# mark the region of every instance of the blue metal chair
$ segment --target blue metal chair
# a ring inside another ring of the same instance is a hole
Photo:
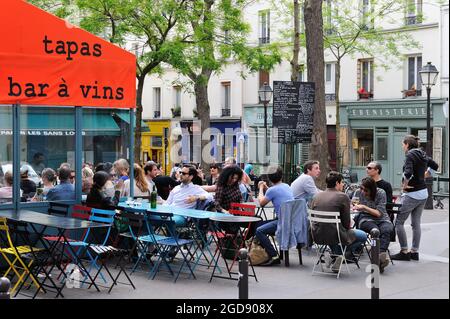
[[[192,268],[190,262],[194,257],[190,251],[194,242],[192,239],[180,239],[176,230],[175,223],[172,213],[167,213],[153,212],[147,215],[147,219],[150,236],[153,236],[153,241],[156,245],[158,253],[157,254],[158,258],[149,276],[154,279],[161,266],[162,262],[167,267],[171,275],[175,275],[170,263],[175,258],[174,253],[180,252],[182,256],[182,263],[175,277],[174,282],[176,282],[185,265],[187,266],[192,276],[196,278]],[[155,234],[154,229],[160,229],[163,228],[167,231],[167,236],[162,237],[159,235]],[[187,252],[183,252],[183,248],[187,248]]]
[[[89,267],[85,269],[90,273],[93,267],[99,272],[100,267],[97,262],[98,256],[93,256],[91,252],[88,248],[91,245],[99,245],[103,246],[106,245],[110,237],[111,229],[114,221],[114,217],[116,213],[114,210],[104,210],[100,209],[92,208],[91,213],[89,220],[94,222],[108,224],[108,226],[106,229],[106,233],[100,235],[95,232],[90,228],[86,231],[85,235],[82,241],[76,241],[67,243],[71,246],[80,248],[74,252],[78,255],[80,259],[85,253],[88,258],[89,262]],[[99,275],[105,283],[107,282],[103,274],[100,271]],[[86,274],[83,283],[87,276]],[[100,228],[103,230],[106,228]]]

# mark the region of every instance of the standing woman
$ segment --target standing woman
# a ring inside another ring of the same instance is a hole
[[[401,249],[399,253],[390,257],[394,260],[402,260],[409,261],[410,259],[419,260],[419,249],[421,233],[421,216],[428,197],[428,191],[425,182],[425,175],[430,173],[429,169],[436,170],[439,168],[438,164],[426,154],[423,150],[419,149],[418,138],[412,135],[408,135],[403,139],[402,146],[406,156],[403,168],[402,187],[403,191],[402,198],[402,205],[398,214],[395,225]],[[408,245],[406,233],[404,227],[404,223],[411,214],[411,223],[413,234],[412,246],[410,251],[408,251]]]

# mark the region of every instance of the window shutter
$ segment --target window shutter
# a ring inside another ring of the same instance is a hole
[[[442,127],[434,127],[433,130],[433,141],[432,139],[433,147],[433,158],[434,160],[439,166],[437,173],[442,173]]]

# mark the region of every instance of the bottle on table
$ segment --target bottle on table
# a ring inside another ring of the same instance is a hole
[[[152,208],[156,208],[157,204],[157,194],[156,187],[157,186],[153,185],[153,189],[151,193],[150,200],[150,207]]]

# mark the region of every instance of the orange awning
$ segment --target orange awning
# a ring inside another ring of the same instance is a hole
[[[133,54],[89,33],[22,0],[7,0],[1,2],[0,22],[0,104],[52,105],[127,108],[134,108],[136,103],[136,59]]]

